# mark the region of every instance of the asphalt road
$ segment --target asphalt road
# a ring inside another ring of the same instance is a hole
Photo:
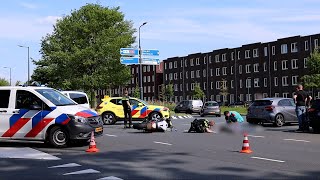
[[[2,149],[14,147],[38,150],[59,159],[55,160],[41,159],[26,159],[0,158],[0,179],[122,179],[126,180],[131,179],[320,179],[320,134],[304,133],[295,133],[296,125],[289,125],[279,128],[271,126],[261,127],[249,127],[247,123],[243,123],[244,129],[249,135],[249,144],[254,153],[248,154],[239,153],[243,144],[243,133],[236,133],[232,134],[223,132],[198,134],[199,133],[186,133],[190,126],[190,122],[198,116],[194,115],[194,118],[182,119],[174,119],[173,121],[176,131],[161,133],[146,133],[132,129],[124,129],[120,122],[112,126],[104,126],[104,136],[95,139],[100,152],[91,154],[84,152],[89,146],[82,146],[59,149],[50,148],[43,144],[27,143],[0,143]],[[208,119],[214,119],[219,127],[224,125],[224,118],[206,117]],[[61,164],[68,167],[56,167]]]

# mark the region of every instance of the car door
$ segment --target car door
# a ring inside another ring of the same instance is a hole
[[[8,136],[10,131],[10,119],[13,114],[12,109],[9,105],[10,105],[10,97],[13,98],[11,95],[11,90],[7,89],[9,90],[0,90],[0,137],[3,138],[10,138],[10,136]]]
[[[298,122],[298,117],[297,119],[295,108],[296,110],[296,106],[293,99],[288,99],[287,98],[288,104],[287,108],[289,116],[289,120],[293,122]]]
[[[132,113],[131,111],[132,117],[133,118],[145,118],[147,115],[147,111],[148,107],[143,103],[140,101],[136,99],[131,99],[131,97],[129,101],[132,107]]]
[[[121,99],[119,98],[114,98],[110,100],[110,111],[112,111],[116,116],[120,118],[124,118],[124,112]]]
[[[278,102],[279,113],[280,111],[281,115],[282,113],[286,122],[290,122],[295,121],[296,117],[295,110],[295,106],[292,105],[289,99],[283,99]]]

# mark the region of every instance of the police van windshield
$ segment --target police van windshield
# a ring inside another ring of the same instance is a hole
[[[35,90],[47,99],[57,106],[75,105],[77,105],[77,104],[65,96],[63,95],[59,92],[55,90],[51,89],[37,89]]]

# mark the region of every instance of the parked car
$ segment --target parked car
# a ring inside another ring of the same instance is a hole
[[[201,117],[203,117],[207,115],[214,115],[218,117],[222,116],[221,115],[221,109],[219,105],[216,101],[207,101],[209,102],[205,102],[200,112]]]
[[[132,120],[143,120],[147,118],[150,119],[156,120],[160,120],[161,118],[168,119],[170,118],[169,108],[162,106],[150,105],[146,102],[140,99],[130,97],[129,101],[132,106],[132,112],[131,110]],[[103,122],[108,125],[113,124],[114,124],[119,120],[123,120],[124,118],[124,113],[122,103],[122,97],[114,97],[104,96],[106,97],[102,100],[101,104],[96,107],[96,110],[101,117]]]
[[[193,113],[198,113],[200,112],[203,105],[203,104],[202,100],[184,100],[180,102],[179,102],[175,108],[174,111],[175,113],[184,112],[192,114]]]
[[[314,132],[320,132],[320,99],[316,99],[312,101],[311,106],[308,110],[308,115],[307,113],[310,122],[310,126],[311,126]]]
[[[87,108],[90,108],[89,100],[87,94],[83,92],[77,91],[61,91],[61,93],[65,95],[69,98],[73,100],[78,103],[78,104],[83,106]]]
[[[249,106],[248,111],[246,118],[248,123],[272,123],[276,126],[280,127],[284,125],[285,123],[294,122],[298,122],[298,120],[296,116],[295,109],[296,107],[294,102],[293,99],[289,98],[264,98],[264,99],[252,101],[254,102]]]
[[[228,104],[228,107],[238,107],[243,106],[246,104],[242,101],[237,101],[239,102],[235,102]]]

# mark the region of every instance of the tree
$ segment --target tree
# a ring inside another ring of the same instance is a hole
[[[47,83],[50,87],[77,90],[82,89],[94,96],[94,89],[108,89],[112,87],[124,85],[131,78],[130,69],[120,63],[120,58],[119,49],[122,47],[129,47],[136,41],[133,35],[136,30],[132,28],[132,22],[124,20],[124,14],[119,11],[119,7],[112,8],[106,7],[96,4],[88,4],[77,10],[73,10],[70,15],[66,15],[62,19],[57,21],[52,34],[48,34],[42,39],[40,52],[42,56],[39,61],[33,61],[37,67],[34,72],[32,79],[43,84]]]
[[[18,80],[17,82],[16,80],[15,86],[16,86],[22,85],[22,82]]]
[[[202,99],[205,95],[205,94],[198,83],[196,83],[196,85],[194,87],[193,98],[198,99]]]
[[[4,78],[0,78],[0,86],[8,86],[11,84]]]
[[[313,53],[307,59],[307,66],[309,70],[309,75],[304,75],[301,79],[306,89],[307,88],[311,88],[311,89],[320,87],[320,54],[318,49],[315,49]]]
[[[133,93],[133,97],[138,98],[140,98],[140,90],[137,84],[136,86]]]
[[[170,82],[167,87],[166,89],[165,87],[165,92],[166,102],[169,98],[169,100],[173,97],[174,93],[173,88],[173,84]]]

